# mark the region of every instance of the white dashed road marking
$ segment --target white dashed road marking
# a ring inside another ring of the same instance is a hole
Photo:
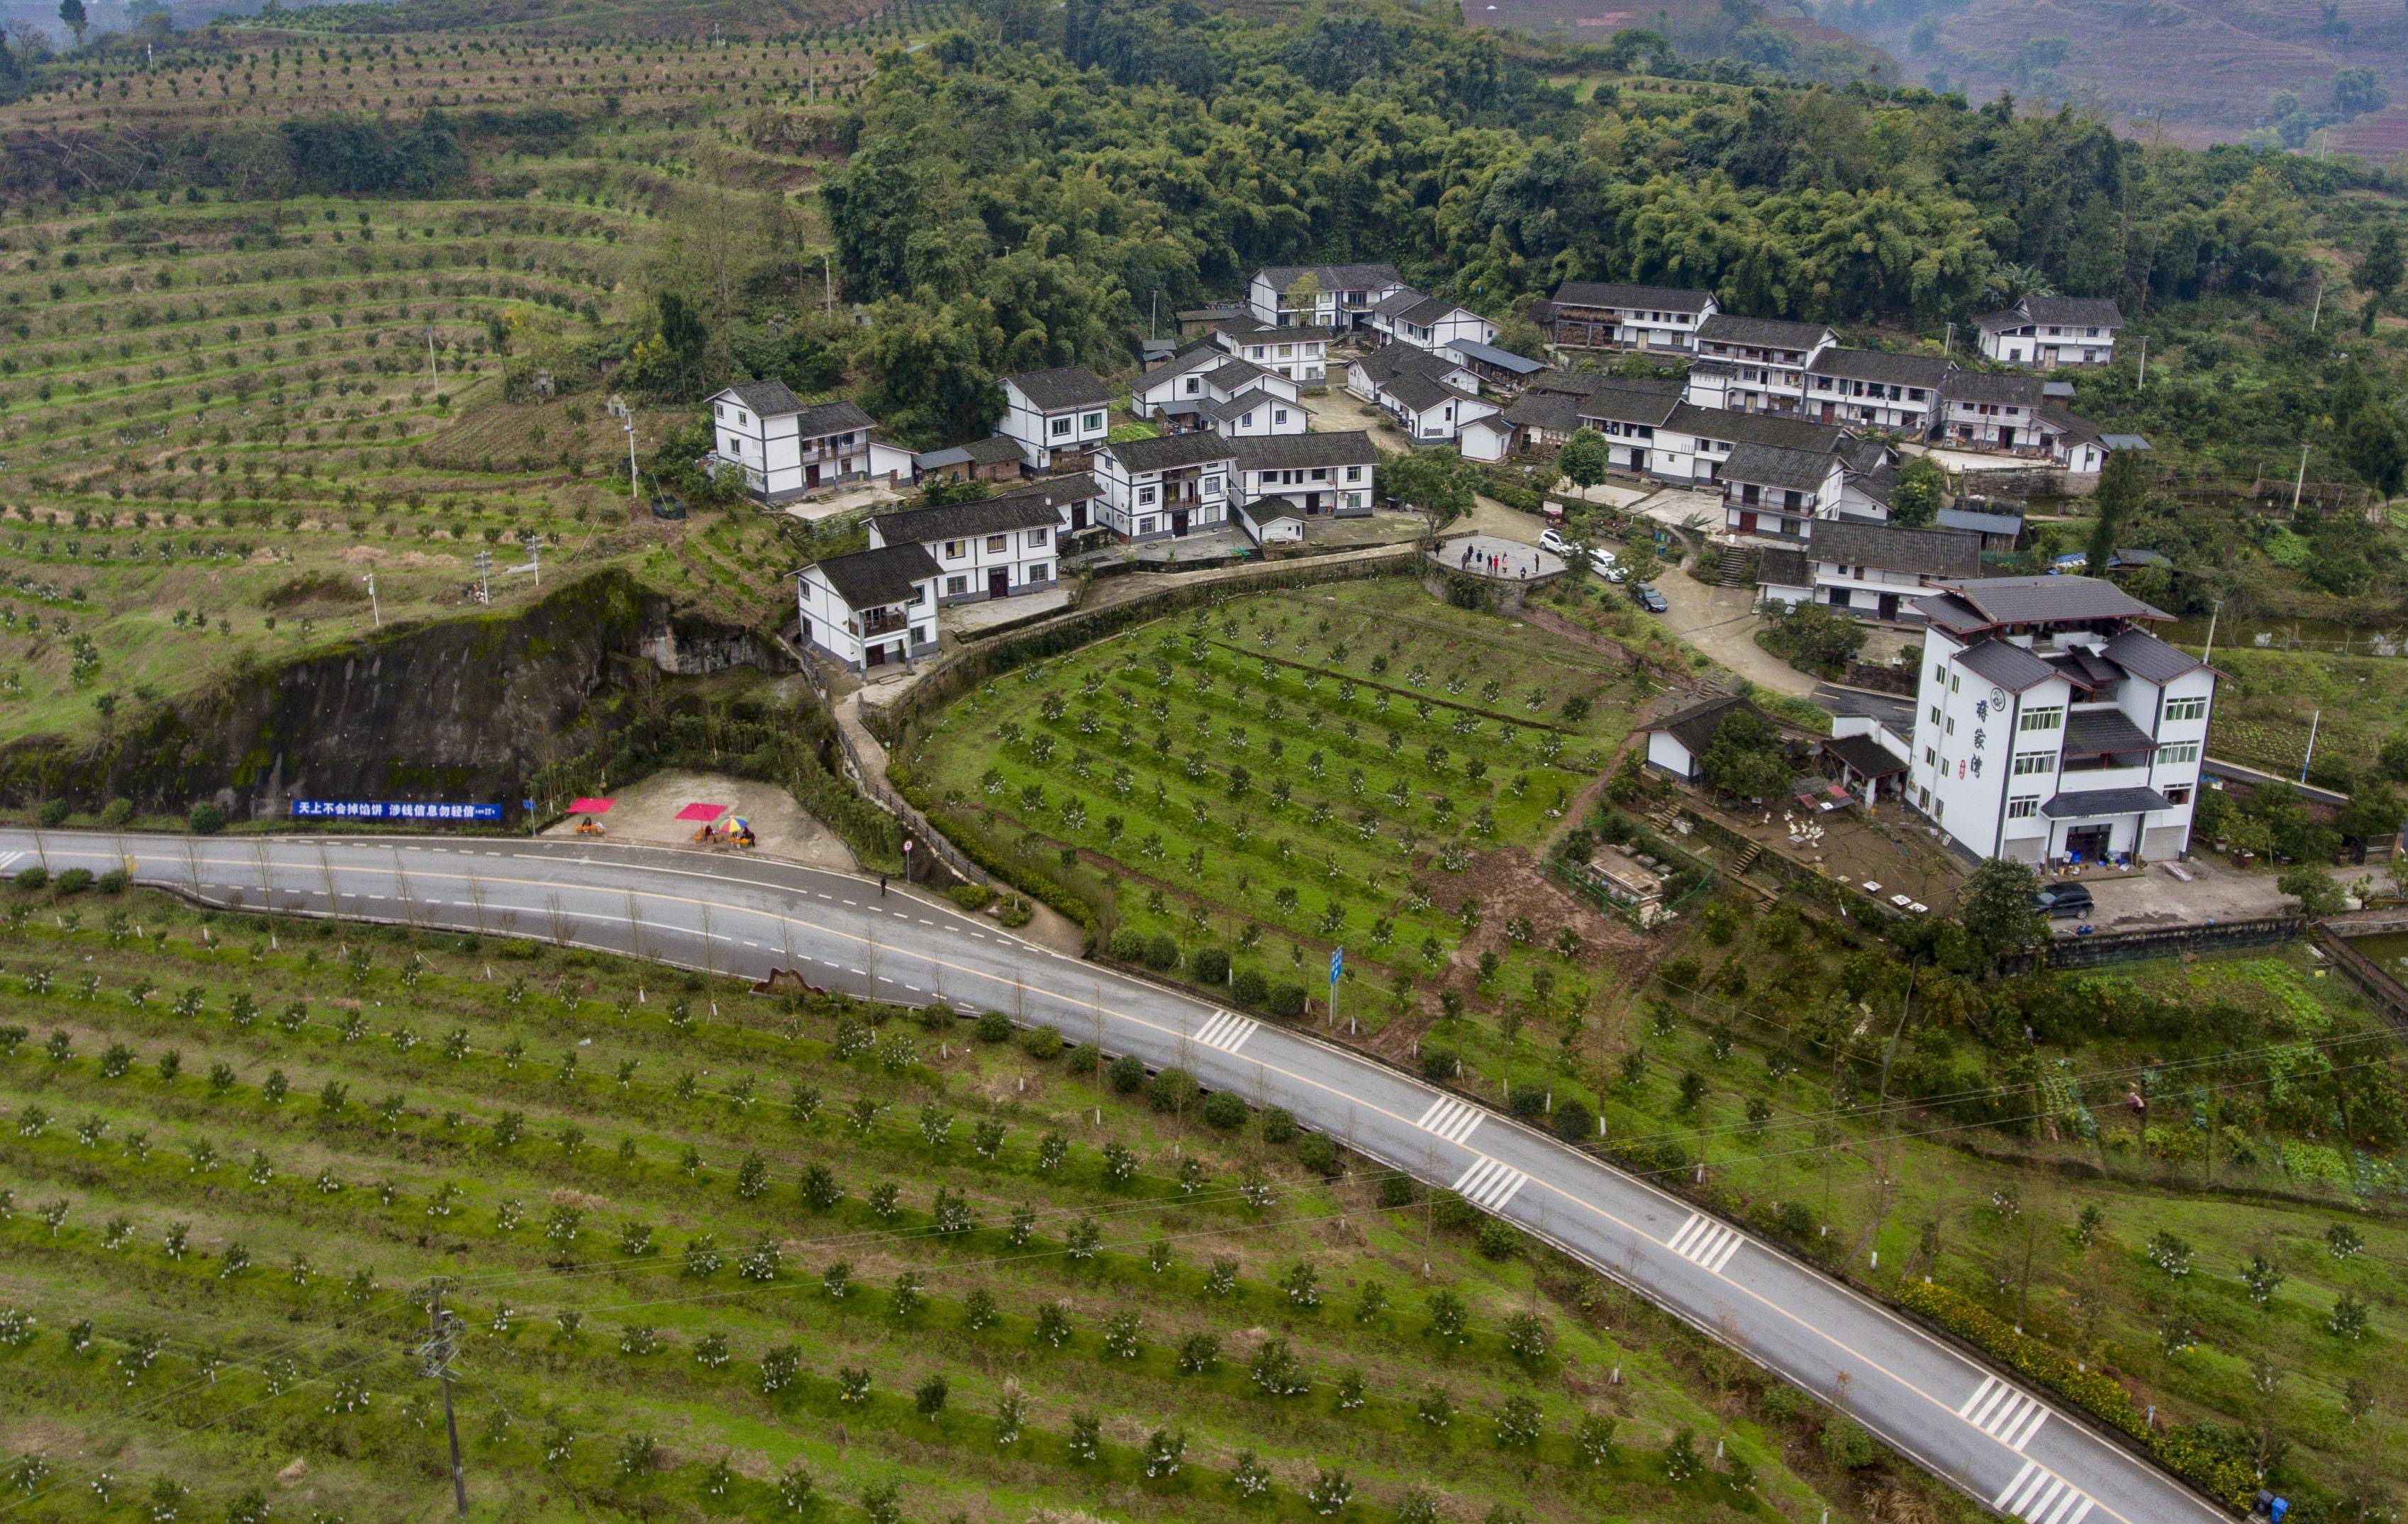
[[[1994,1502],[1993,1508],[2031,1524],[2079,1524],[2093,1510],[2093,1501],[2057,1476],[2042,1469],[2036,1461],[2028,1461]]]
[[[1668,1244],[1673,1252],[1711,1272],[1719,1273],[1746,1240],[1737,1230],[1699,1215],[1692,1215]]]
[[[1993,1375],[1989,1375],[1959,1409],[1957,1415],[2020,1454],[2047,1420],[2050,1413],[2041,1402]]]
[[[1455,1182],[1454,1190],[1472,1205],[1489,1213],[1498,1213],[1529,1180],[1527,1175],[1495,1159],[1484,1157],[1470,1167]]]
[[[1482,1120],[1484,1114],[1477,1108],[1452,1097],[1441,1096],[1427,1108],[1415,1125],[1456,1144],[1466,1143]]]
[[[1191,1035],[1196,1042],[1226,1053],[1236,1055],[1260,1025],[1254,1020],[1222,1011],[1217,1012]]]

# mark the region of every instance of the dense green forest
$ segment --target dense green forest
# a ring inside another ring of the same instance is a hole
[[[885,61],[849,126],[851,158],[823,193],[846,286],[878,309],[865,352],[875,410],[924,431],[982,427],[993,373],[1031,365],[1121,362],[1158,295],[1164,311],[1231,291],[1262,263],[1381,259],[1501,319],[1565,277],[1708,286],[1732,309],[1926,334],[2031,292],[2118,296],[2134,315],[2221,301],[2239,327],[2263,317],[2272,340],[2199,350],[2200,393],[2177,410],[2203,440],[2342,439],[2373,396],[2397,394],[2398,350],[2340,358],[2333,309],[2319,336],[2285,334],[2281,312],[2313,294],[2320,248],[2347,269],[2397,206],[2392,180],[2354,161],[2141,146],[2084,113],[2022,116],[2006,97],[1980,106],[1919,89],[1720,83],[1716,66],[1681,65],[1641,33],[1559,56],[1405,9],[1323,14],[1273,27],[1157,0],[1077,0],[1061,13],[996,0],[982,28]],[[1581,93],[1548,71],[1610,52],[1664,73]],[[2378,462],[2399,443],[2398,410],[2380,407],[2359,458]]]

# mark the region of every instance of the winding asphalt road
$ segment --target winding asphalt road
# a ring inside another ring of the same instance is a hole
[[[1159,1067],[1173,1064],[1257,1104],[1279,1104],[1363,1156],[1446,1189],[1547,1241],[1855,1416],[1890,1445],[2000,1514],[2034,1524],[2209,1524],[2232,1517],[2055,1402],[1795,1259],[1560,1142],[1345,1050],[1018,939],[985,919],[851,875],[686,850],[467,838],[191,838],[0,830],[0,875],[41,861],[53,871],[128,866],[136,878],[212,904],[525,936],[759,979],[771,966],[801,970],[811,984],[910,1002],[949,1001],[968,1010],[996,1009]]]

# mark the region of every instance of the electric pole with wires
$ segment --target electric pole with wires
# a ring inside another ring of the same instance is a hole
[[[465,1330],[463,1319],[441,1305],[449,1282],[438,1277],[430,1286],[426,1294],[429,1320],[429,1336],[416,1350],[423,1376],[441,1383],[452,1484],[458,1516],[466,1518],[468,1511],[464,1467],[452,1398],[453,1362],[458,1357]]]

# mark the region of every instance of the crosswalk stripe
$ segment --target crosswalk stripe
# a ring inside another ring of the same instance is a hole
[[[2009,1502],[2039,1470],[2038,1462],[2028,1460],[2007,1486],[1994,1498],[1993,1508],[2002,1512],[2007,1510]]]
[[[1674,1253],[1685,1256],[1687,1242],[1707,1220],[1700,1215],[1693,1214],[1668,1245]]]
[[[0,855],[0,871],[4,871],[14,865],[26,855],[22,851],[12,851]]]
[[[1235,1055],[1260,1025],[1252,1019],[1217,1010],[1211,1018],[1192,1034],[1193,1040],[1203,1045]]]
[[[1667,1244],[1673,1252],[1713,1272],[1719,1274],[1747,1240],[1738,1230],[1698,1214],[1694,1214]]]
[[[1455,1191],[1471,1204],[1488,1212],[1500,1211],[1528,1181],[1527,1175],[1493,1158],[1483,1157],[1467,1169],[1455,1184]]]
[[[2043,1402],[1990,1374],[1957,1411],[1957,1415],[2020,1454],[2045,1423],[2050,1415]]]
[[[1452,1097],[1441,1096],[1431,1103],[1415,1125],[1458,1145],[1466,1143],[1483,1119],[1484,1114],[1477,1108]]]
[[[2064,1524],[2065,1519],[2071,1514],[2076,1503],[2087,1502],[2079,1490],[2069,1488],[2063,1500],[2042,1524]]]

